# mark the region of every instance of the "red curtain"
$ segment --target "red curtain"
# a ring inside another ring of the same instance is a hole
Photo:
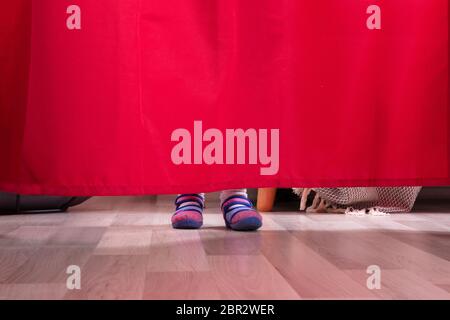
[[[134,0],[15,0],[2,3],[0,10],[0,190],[34,194],[104,195],[194,192],[243,187],[301,187],[449,185],[448,26],[448,0],[358,0],[172,0],[156,1]],[[237,134],[240,127],[248,137],[226,147],[227,129]],[[176,136],[176,132],[191,133],[191,150],[186,137]],[[181,165],[171,156],[175,153],[185,161]]]

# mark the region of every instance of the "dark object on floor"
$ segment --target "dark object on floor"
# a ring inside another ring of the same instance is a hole
[[[70,207],[80,204],[90,198],[88,197],[75,197],[53,196],[41,196],[23,195],[0,192],[0,214],[34,213],[41,213],[64,212]]]

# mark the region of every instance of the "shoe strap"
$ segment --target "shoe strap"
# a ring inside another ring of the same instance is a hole
[[[182,194],[178,196],[177,196],[175,200],[175,205],[177,209],[177,210],[186,206],[186,202],[187,204],[188,202],[190,207],[191,205],[200,207],[200,209],[204,209],[204,198],[201,196],[197,194]]]
[[[224,218],[227,222],[231,223],[232,220],[234,216],[240,212],[245,211],[256,211],[253,207],[252,203],[247,197],[238,195],[234,195],[229,197],[222,203],[222,210]],[[232,200],[237,200],[235,201]]]

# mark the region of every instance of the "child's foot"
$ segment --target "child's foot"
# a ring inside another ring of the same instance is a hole
[[[203,219],[202,215],[204,206],[204,197],[199,194],[181,194],[175,199],[176,211],[172,217],[172,224],[173,228],[180,229],[197,229],[201,227],[203,223]]]
[[[254,209],[252,204],[250,200],[245,196],[239,195],[234,195],[227,198],[222,204],[222,210],[225,221],[227,227],[237,231],[251,231],[259,229],[262,225],[262,216]]]

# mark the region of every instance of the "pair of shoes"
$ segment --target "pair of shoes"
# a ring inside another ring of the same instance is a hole
[[[222,203],[221,208],[226,226],[232,230],[241,231],[253,231],[259,229],[262,225],[262,217],[254,208],[251,202],[247,197],[240,195],[234,195],[229,197]],[[201,227],[203,223],[203,219],[204,197],[198,194],[182,194],[175,199],[176,210],[172,217],[172,227],[178,229],[197,229]]]

